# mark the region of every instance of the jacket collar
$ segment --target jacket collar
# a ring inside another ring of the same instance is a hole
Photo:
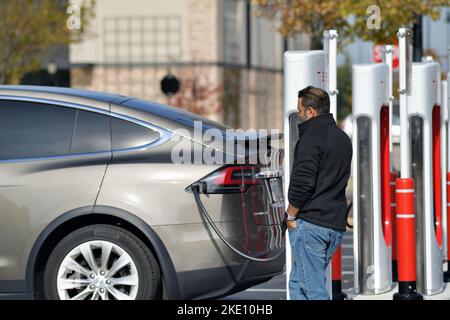
[[[317,116],[299,124],[298,125],[298,132],[300,137],[310,128],[320,124],[336,124],[332,114],[330,113],[326,114]]]

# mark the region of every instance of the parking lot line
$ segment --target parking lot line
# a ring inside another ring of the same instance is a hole
[[[352,275],[355,273],[352,271],[343,271],[342,274],[345,275]]]
[[[286,289],[248,289],[245,291],[250,292],[286,292]]]

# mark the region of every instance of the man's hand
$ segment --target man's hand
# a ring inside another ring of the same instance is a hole
[[[298,215],[299,211],[300,210],[289,203],[287,210],[286,210],[289,215],[295,217]]]
[[[290,230],[296,229],[297,225],[295,220],[293,221],[286,221],[287,227]]]
[[[299,211],[299,209],[294,207],[293,205],[289,204],[287,209],[286,211],[288,215],[292,217],[296,217]],[[294,221],[286,221],[287,227],[290,230],[292,230],[296,228],[297,226],[295,219]]]

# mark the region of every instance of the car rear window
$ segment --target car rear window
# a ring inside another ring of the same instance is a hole
[[[209,119],[187,111],[177,108],[157,103],[139,99],[134,99],[134,98],[124,102],[123,105],[137,109],[145,111],[181,124],[190,127],[194,127],[194,123],[198,121],[202,123],[202,130],[205,131],[209,129],[217,129],[221,131],[226,131],[226,129],[232,129],[227,126]]]
[[[71,154],[89,153],[111,151],[110,123],[110,118],[109,116],[93,112],[81,110],[77,110],[75,126],[74,127],[73,138],[70,151]]]
[[[113,148],[114,150],[127,149],[141,147],[147,145],[156,141],[161,137],[159,132],[135,123],[125,120],[113,117],[111,122],[112,126],[112,136]]]

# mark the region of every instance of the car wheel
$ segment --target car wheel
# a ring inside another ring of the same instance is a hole
[[[152,253],[142,241],[129,232],[118,227],[107,225],[92,225],[76,230],[64,238],[53,250],[45,267],[43,285],[45,299],[58,300],[148,300],[159,298],[161,287],[161,276],[158,264]]]

